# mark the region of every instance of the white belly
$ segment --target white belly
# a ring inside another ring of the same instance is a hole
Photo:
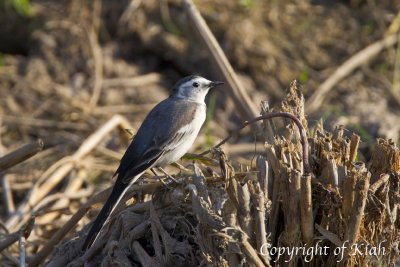
[[[191,124],[186,125],[178,131],[190,132],[186,135],[180,140],[180,141],[174,144],[171,144],[170,151],[163,156],[156,162],[155,166],[164,166],[178,160],[190,149],[194,142],[205,120],[206,116],[206,109],[205,105],[199,108],[196,112],[195,117],[194,115],[195,120],[193,120]]]

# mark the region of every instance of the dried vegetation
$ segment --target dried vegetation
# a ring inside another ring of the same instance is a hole
[[[23,54],[17,56],[9,36],[0,46],[11,50],[2,56],[5,65],[0,68],[0,155],[5,154],[25,144],[30,144],[15,153],[0,159],[1,204],[0,266],[16,266],[25,256],[29,266],[79,266],[86,263],[90,266],[172,266],[204,265],[221,266],[301,266],[346,266],[393,265],[400,262],[400,152],[394,141],[399,139],[398,116],[394,110],[400,103],[394,80],[393,87],[388,77],[397,76],[391,60],[397,52],[390,47],[397,42],[398,20],[395,13],[396,1],[338,4],[328,7],[301,1],[295,4],[278,1],[195,1],[240,76],[236,77],[206,31],[190,8],[177,1],[129,1],[117,4],[111,1],[95,1],[88,3],[74,0],[57,3],[35,2],[36,20]],[[210,145],[209,141],[221,139],[236,130],[236,125],[258,111],[257,104],[268,95],[269,99],[261,103],[261,114],[269,114],[273,102],[273,109],[295,114],[306,128],[310,143],[309,160],[315,177],[304,175],[300,135],[294,123],[287,119],[274,119],[244,129],[227,144],[197,160],[171,166],[170,171],[184,181],[183,185],[166,187],[149,173],[127,193],[122,204],[109,221],[95,245],[83,256],[80,251],[89,223],[110,193],[111,177],[130,138],[124,129],[137,129],[147,112],[169,94],[165,89],[180,76],[195,72],[215,78],[214,68],[227,82],[227,95],[217,92],[211,96],[210,103],[216,99],[214,119],[207,122],[206,132],[199,137],[192,151],[200,151]],[[286,252],[279,256],[273,250],[280,247],[318,247],[329,247],[325,255],[291,255]],[[362,255],[349,248],[353,244],[362,244],[386,249],[384,255]],[[308,124],[314,124],[304,113],[312,103],[311,118],[319,118],[325,110],[331,115],[326,123],[318,122],[308,131]],[[302,76],[304,85],[301,92],[297,82],[290,83],[295,76]],[[360,20],[366,14],[370,14],[373,26]],[[19,24],[18,16],[7,13],[7,19]],[[350,115],[337,117],[332,107]],[[383,53],[372,65],[365,64],[379,53]],[[248,144],[257,129],[257,142]],[[343,254],[335,255],[335,249],[343,247]],[[199,39],[207,45],[207,50],[197,43]],[[375,41],[373,49],[362,50]],[[312,100],[305,103],[303,92]],[[360,135],[353,134],[345,128],[352,128]],[[198,40],[192,31],[203,34]],[[329,92],[332,82],[337,90]],[[35,154],[30,160],[18,163]],[[188,21],[195,22],[192,29]]]

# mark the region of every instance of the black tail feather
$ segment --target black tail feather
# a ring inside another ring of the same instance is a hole
[[[82,250],[85,251],[90,248],[92,244],[93,244],[111,213],[118,203],[123,194],[125,190],[129,185],[122,183],[118,178],[114,186],[111,194],[107,200],[103,207],[97,216],[87,236],[84,244]]]

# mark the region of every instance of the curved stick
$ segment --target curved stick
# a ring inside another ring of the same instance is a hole
[[[308,155],[308,146],[309,148],[307,136],[305,129],[299,119],[294,115],[290,113],[286,112],[274,112],[276,113],[271,113],[256,117],[248,121],[246,121],[231,134],[215,146],[208,150],[198,155],[201,156],[211,152],[214,149],[219,147],[229,140],[232,136],[245,127],[254,123],[258,121],[263,120],[269,119],[277,117],[285,117],[290,119],[294,121],[298,128],[300,133],[302,146],[303,158],[303,164],[305,175],[310,175],[313,183],[317,184],[330,193],[339,194],[335,189],[328,185],[326,185],[317,180],[314,175],[309,164]]]
[[[303,154],[303,163],[304,169],[306,174],[309,174],[313,176],[311,169],[309,165],[308,156],[308,141],[306,132],[303,126],[298,118],[294,115],[290,113],[284,112],[277,112],[275,113],[271,113],[256,117],[248,121],[246,121],[231,134],[215,146],[208,150],[198,155],[202,156],[210,152],[214,149],[219,147],[225,143],[235,134],[239,131],[247,126],[252,124],[258,121],[263,120],[269,119],[277,117],[284,117],[289,118],[293,120],[297,126],[299,130],[301,138]]]

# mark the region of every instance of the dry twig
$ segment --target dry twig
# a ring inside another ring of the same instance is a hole
[[[328,93],[334,86],[358,67],[365,63],[372,58],[378,54],[382,49],[395,45],[399,38],[398,35],[391,35],[368,46],[351,57],[338,67],[332,75],[322,83],[308,100],[305,105],[306,111],[307,113],[311,113],[316,111],[323,103],[324,99],[328,94]]]
[[[26,145],[0,158],[0,172],[1,172],[15,165],[28,159],[36,154],[42,150],[44,145],[43,141],[40,139],[35,142]]]
[[[32,206],[36,205],[75,167],[77,163],[98,145],[108,133],[112,131],[115,127],[119,126],[124,129],[128,128],[132,128],[127,120],[123,117],[119,115],[115,115],[106,123],[94,133],[85,140],[77,151],[72,155],[70,160],[66,161],[63,165],[54,168],[54,173],[46,178],[41,184],[36,184],[31,191],[24,202],[18,207],[17,212],[12,215],[6,222],[7,227],[12,230],[17,228],[27,220],[31,215]]]
[[[4,200],[7,210],[7,212],[9,215],[15,212],[15,206],[12,195],[12,189],[9,182],[9,176],[6,174],[2,174],[0,173],[1,184],[3,191]],[[31,186],[30,182],[29,184],[29,188]]]
[[[301,182],[300,206],[301,229],[303,238],[307,244],[311,244],[314,234],[314,220],[312,202],[311,179],[310,175],[306,175],[302,177]]]
[[[193,24],[194,30],[198,33],[199,37],[204,44],[210,56],[209,58],[214,64],[219,72],[224,78],[227,81],[229,92],[239,110],[240,114],[243,119],[249,119],[255,117],[258,113],[254,107],[254,105],[251,100],[246,91],[245,91],[223,51],[198,10],[191,0],[184,0],[183,2],[185,10]]]
[[[92,111],[97,104],[100,98],[103,81],[103,57],[101,48],[98,42],[98,33],[100,25],[101,14],[101,10],[102,4],[100,0],[95,0],[97,1],[93,1],[93,20],[92,24],[88,30],[87,28],[87,33],[91,50],[93,56],[94,64],[94,75],[93,92],[90,101],[90,108]]]

